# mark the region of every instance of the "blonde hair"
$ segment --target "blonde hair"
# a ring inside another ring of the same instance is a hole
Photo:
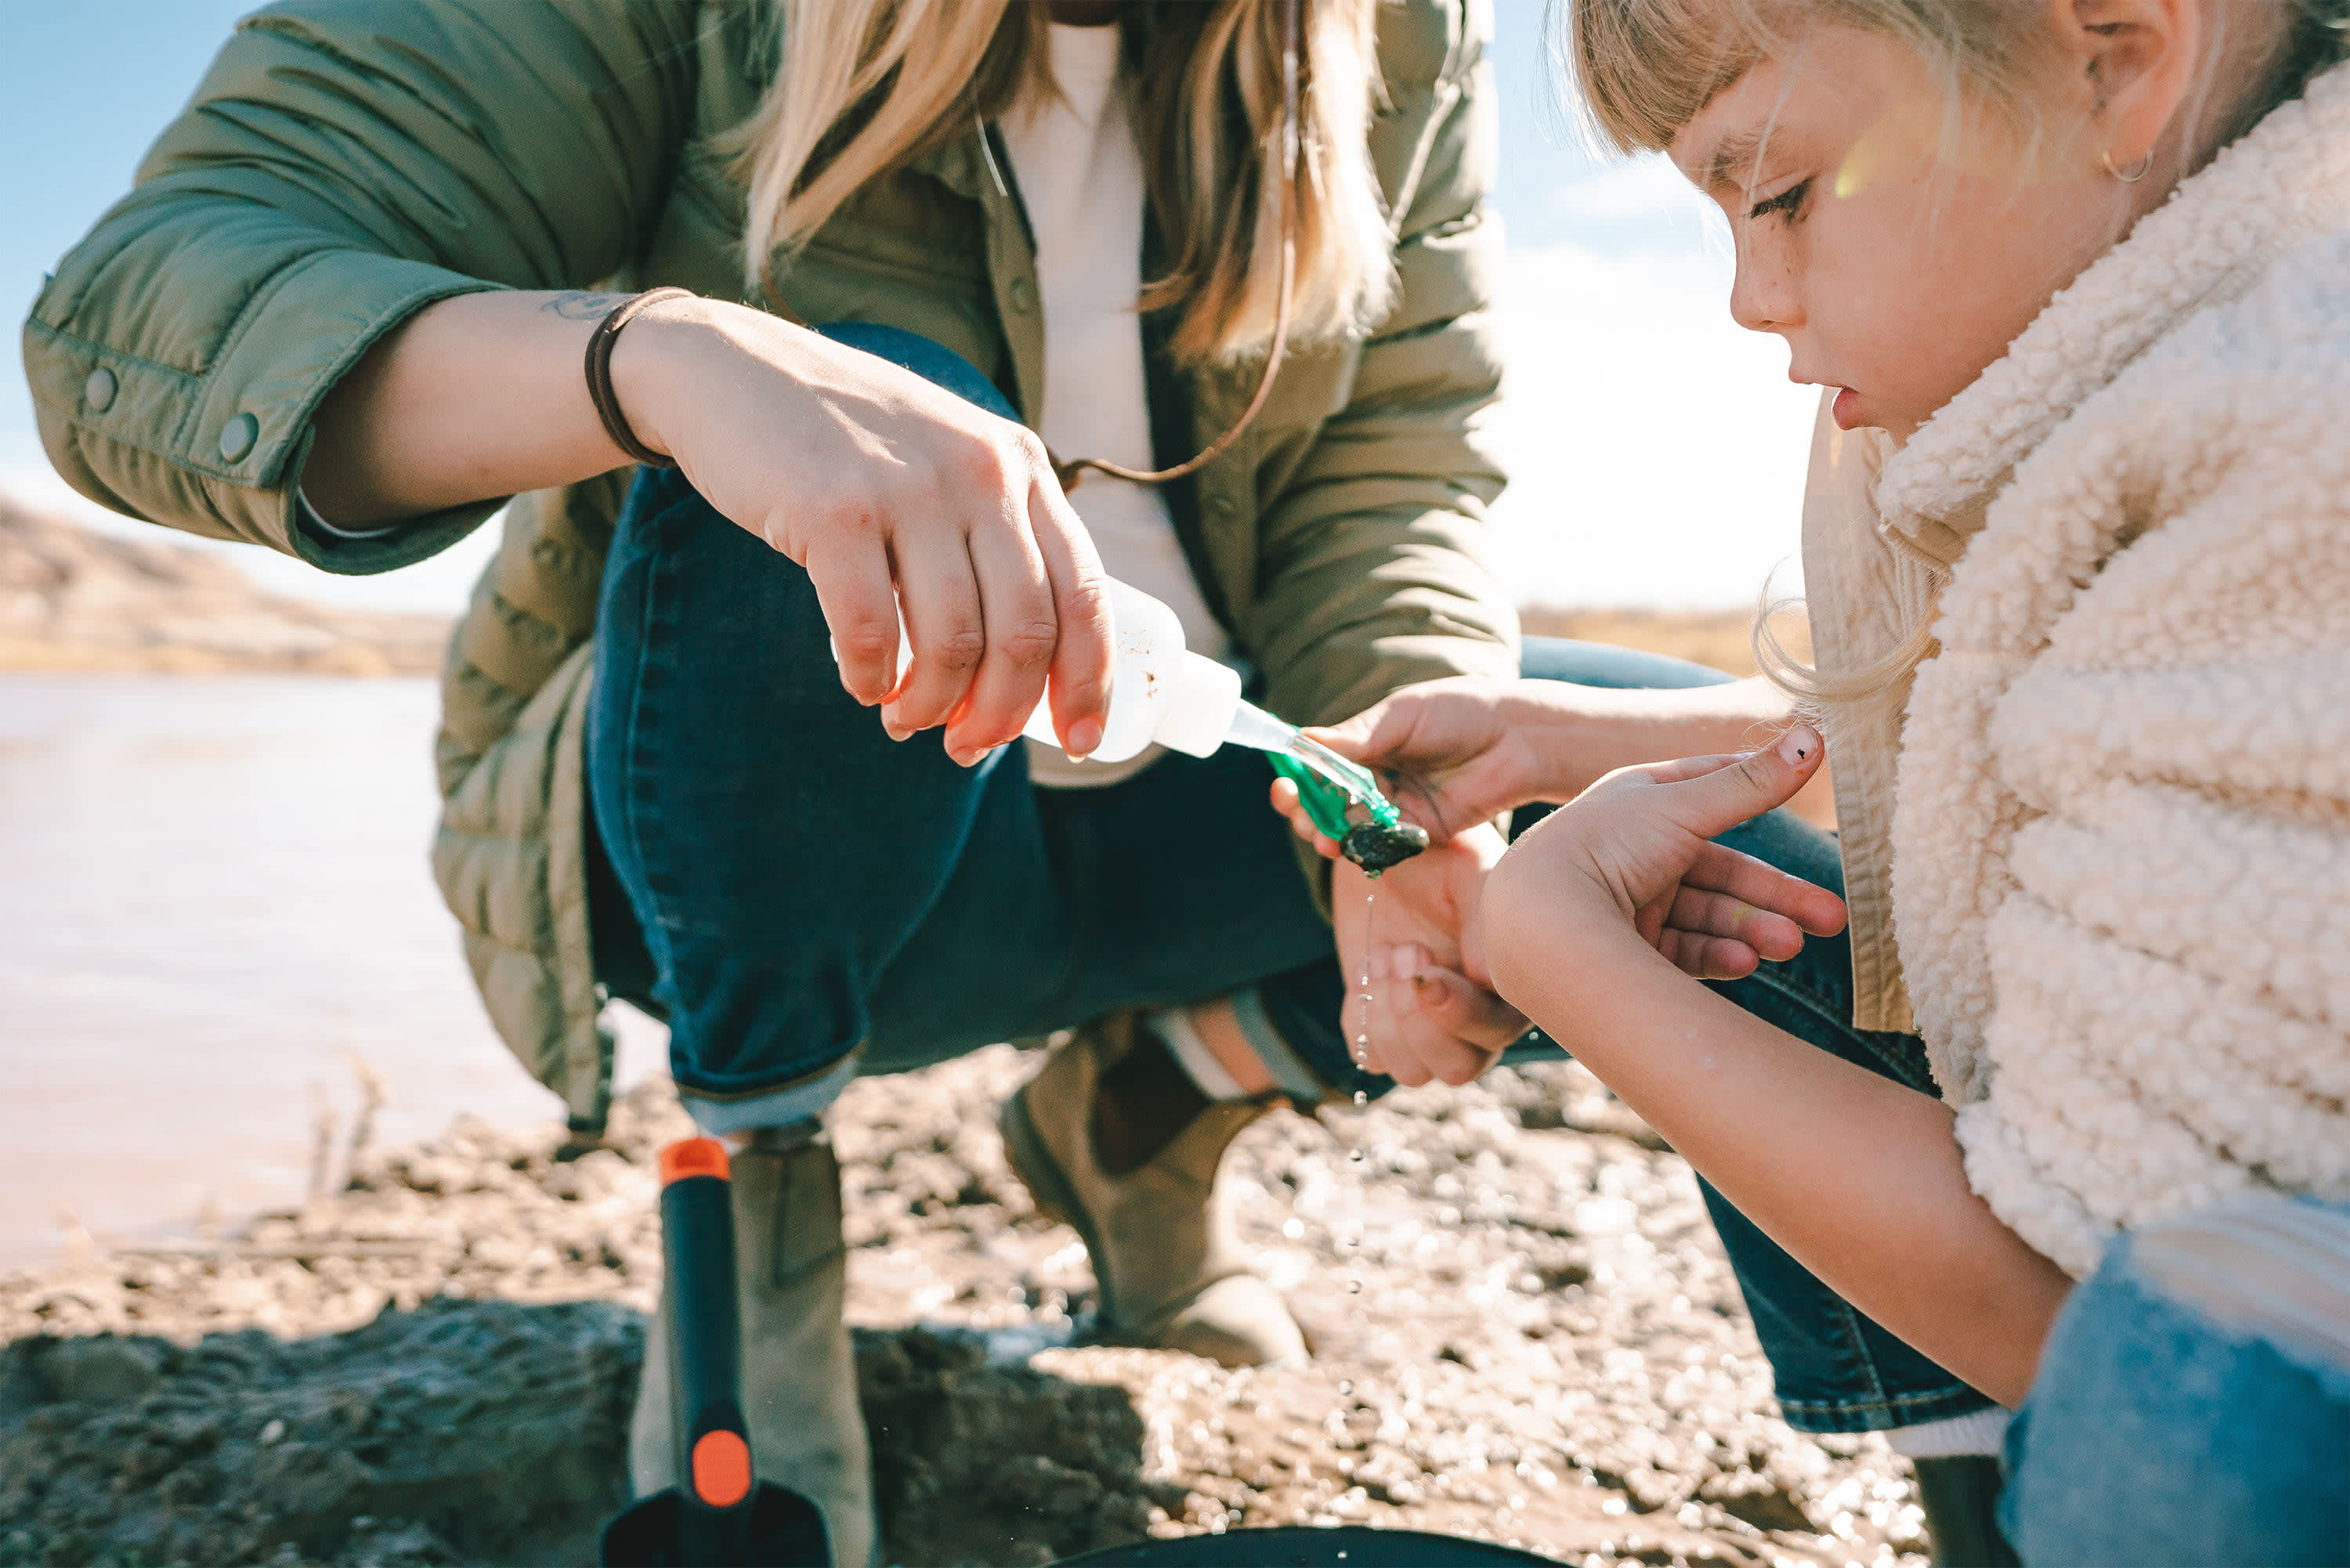
[[[1004,111],[1025,86],[1049,91],[1045,11],[1026,0],[775,0],[780,67],[757,111],[722,141],[748,188],[745,269],[752,288],[772,295],[774,275],[863,187]],[[1232,359],[1269,348],[1283,265],[1279,238],[1284,0],[1158,0],[1122,6],[1118,22],[1136,86],[1130,101],[1151,211],[1162,237],[1167,270],[1144,283],[1139,308],[1182,307],[1170,347],[1183,363]],[[1289,194],[1295,243],[1292,341],[1336,337],[1365,330],[1387,310],[1394,290],[1393,236],[1367,148],[1379,83],[1374,30],[1377,0],[1302,0],[1297,161]]]
[[[1553,0],[1565,20],[1557,51],[1579,93],[1581,116],[1597,140],[1619,152],[1660,151],[1719,94],[1766,57],[1783,52],[1816,26],[1841,26],[1891,37],[1908,47],[1946,83],[1945,136],[1955,133],[1960,102],[1971,99],[2032,133],[2031,86],[2045,57],[2044,0]],[[1939,650],[1931,628],[1946,568],[1897,548],[1889,578],[1896,632],[1890,646],[1848,670],[1826,673],[1788,648],[1773,623],[1801,602],[1765,596],[1752,630],[1759,670],[1815,722],[1842,711],[1904,706],[1915,670]],[[2250,83],[2201,119],[2189,171],[2275,107],[2297,95],[2317,73],[2350,56],[2350,0],[2286,0],[2293,15],[2262,58],[2243,61]],[[2205,62],[2207,82],[2227,45],[2223,29]]]

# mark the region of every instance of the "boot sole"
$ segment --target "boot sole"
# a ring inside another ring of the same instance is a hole
[[[1096,1269],[1098,1324],[1105,1338],[1123,1341],[1109,1287],[1097,1262],[1105,1254],[1093,1228],[1085,1218],[1086,1211],[1026,1109],[1024,1090],[1006,1099],[999,1115],[999,1128],[1010,1167],[1028,1189],[1041,1215],[1075,1228]]]

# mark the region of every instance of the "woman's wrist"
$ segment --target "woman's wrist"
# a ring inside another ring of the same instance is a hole
[[[676,411],[681,405],[681,389],[693,381],[696,362],[706,364],[714,347],[736,338],[743,326],[727,319],[733,314],[757,316],[760,323],[783,325],[771,317],[724,302],[691,296],[680,296],[651,302],[629,318],[610,347],[609,380],[619,413],[635,437],[650,450],[675,459],[681,432],[676,429]]]

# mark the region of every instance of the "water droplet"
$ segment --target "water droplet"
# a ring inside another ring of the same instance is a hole
[[[1349,1293],[1358,1293],[1362,1288],[1362,1282],[1357,1279],[1348,1281],[1347,1286]]]
[[[1354,1390],[1354,1384],[1349,1380],[1341,1380],[1337,1386],[1337,1392],[1342,1396],[1347,1396],[1352,1394]]]
[[[1360,1090],[1354,1092],[1353,1102],[1358,1107],[1367,1105],[1367,1092]]]
[[[1350,1151],[1349,1159],[1353,1162],[1361,1162],[1366,1158],[1365,1153],[1360,1147]]]

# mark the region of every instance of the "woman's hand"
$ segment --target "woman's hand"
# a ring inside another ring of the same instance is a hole
[[[613,378],[627,419],[641,441],[672,456],[705,500],[809,572],[838,652],[843,685],[864,704],[878,704],[894,738],[944,723],[947,753],[965,766],[1016,736],[1049,685],[1056,732],[1074,756],[1099,744],[1112,655],[1101,566],[1035,435],[888,362],[749,307],[683,297],[653,305],[631,321],[614,349]],[[912,667],[899,678],[899,607],[913,649]]]
[[[1618,770],[1524,835],[1488,879],[1481,914],[1493,968],[1506,994],[1517,991],[1513,978],[1560,961],[1588,940],[1592,924],[1627,926],[1676,966],[1700,980],[1736,980],[1752,973],[1762,959],[1783,961],[1800,953],[1804,935],[1831,936],[1843,929],[1846,911],[1836,895],[1711,841],[1723,832],[1783,803],[1819,769],[1824,747],[1815,731],[1799,724],[1765,748],[1742,755],[1696,757]]]
[[[1359,1065],[1413,1086],[1436,1079],[1459,1085],[1475,1079],[1526,1028],[1525,1020],[1491,992],[1477,919],[1483,881],[1506,847],[1498,831],[1488,826],[1471,829],[1373,878],[1342,859],[1334,866],[1332,895],[1339,960],[1347,987],[1340,1024]]]

